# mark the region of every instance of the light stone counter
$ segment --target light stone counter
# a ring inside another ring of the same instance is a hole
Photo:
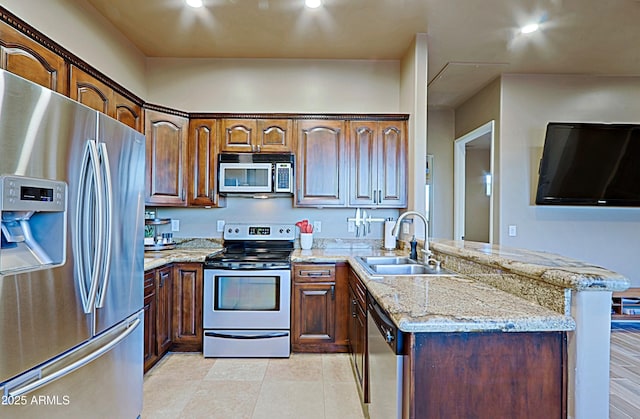
[[[517,332],[552,331],[566,331],[575,329],[575,324],[572,318],[558,313],[537,304],[461,275],[425,276],[370,276],[356,260],[356,256],[383,255],[406,255],[406,252],[383,251],[375,249],[325,248],[326,249],[296,250],[292,256],[292,261],[300,263],[319,263],[348,262],[361,279],[373,297],[387,311],[398,328],[405,332],[419,333],[424,332],[479,332],[494,331]]]
[[[144,257],[144,269],[145,271],[160,267],[164,265],[176,262],[204,262],[206,256],[213,253],[222,251],[222,248],[215,249],[215,248],[178,248],[170,250],[149,252],[145,252]]]

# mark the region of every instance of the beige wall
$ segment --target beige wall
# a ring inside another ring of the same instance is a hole
[[[358,113],[399,113],[399,88],[400,78],[399,61],[338,60],[239,59],[191,59],[147,58],[148,101],[154,103],[190,112],[269,112],[332,113],[349,112]]]
[[[455,138],[459,138],[464,135],[482,126],[491,121],[495,121],[494,128],[494,146],[493,189],[492,193],[493,205],[493,243],[497,244],[501,243],[501,237],[500,232],[504,227],[501,223],[501,208],[502,202],[500,199],[502,175],[501,162],[501,130],[500,125],[502,105],[501,79],[499,78],[490,83],[474,96],[468,100],[455,110]]]
[[[627,276],[635,286],[640,286],[640,266],[637,261],[637,251],[640,247],[640,208],[565,207],[535,206],[533,199],[538,177],[537,173],[547,122],[617,122],[640,123],[640,77],[627,77],[548,76],[538,75],[505,75],[502,81],[502,115],[500,147],[501,187],[500,196],[503,228],[501,236],[502,245],[543,250],[565,255],[606,267]],[[517,237],[507,237],[506,226],[510,224],[517,225],[518,233]]]
[[[400,108],[403,113],[407,113],[411,115],[409,123],[408,174],[409,202],[408,209],[418,211],[424,215],[426,209],[425,192],[425,179],[427,144],[427,40],[426,34],[417,34],[413,42],[407,50],[401,61],[400,94]],[[424,238],[424,226],[419,222],[414,224],[416,237]]]
[[[93,7],[83,2],[67,0],[3,0],[2,5],[18,17],[34,27],[82,59],[134,93],[144,99],[147,95],[144,57],[120,32],[116,31],[110,23],[95,11]]]
[[[433,211],[431,215],[431,228],[433,237],[453,239],[453,156],[454,124],[454,110],[428,110],[428,144],[427,153],[434,156],[432,171],[433,191]]]

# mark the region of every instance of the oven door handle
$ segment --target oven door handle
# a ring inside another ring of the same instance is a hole
[[[214,332],[205,332],[205,336],[209,337],[213,337],[231,339],[240,339],[244,340],[249,339],[263,339],[272,338],[287,337],[289,332],[277,332],[269,333],[258,335],[242,335],[230,334]]]

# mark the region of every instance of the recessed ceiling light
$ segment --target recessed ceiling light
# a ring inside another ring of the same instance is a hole
[[[305,3],[306,7],[311,8],[317,8],[321,6],[321,0],[305,0]]]
[[[202,0],[186,0],[186,4],[192,7],[197,8],[204,6]]]
[[[529,24],[522,27],[520,31],[524,34],[528,34],[536,31],[540,28],[539,27],[538,23],[531,23],[533,24]]]

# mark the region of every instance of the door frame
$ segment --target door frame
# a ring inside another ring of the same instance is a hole
[[[465,192],[465,174],[466,152],[466,145],[471,142],[487,134],[490,134],[490,166],[491,184],[489,214],[489,244],[494,243],[493,230],[494,198],[494,187],[495,182],[494,173],[494,157],[495,121],[491,120],[485,124],[462,136],[456,139],[454,143],[454,240],[461,240],[465,233],[465,205],[466,201]]]

